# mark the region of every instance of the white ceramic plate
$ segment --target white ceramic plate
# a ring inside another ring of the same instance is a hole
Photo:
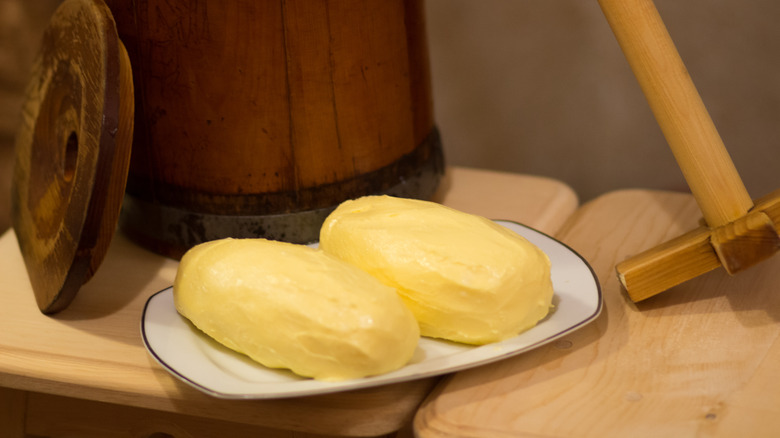
[[[546,344],[583,326],[597,317],[602,309],[601,289],[594,272],[583,258],[564,244],[540,232],[514,222],[495,221],[520,234],[543,250],[551,258],[555,310],[535,327],[511,339],[482,346],[472,346],[422,337],[410,363],[398,370],[378,376],[339,382],[325,382],[300,377],[288,371],[267,368],[242,355],[225,348],[198,330],[174,309],[172,288],[164,289],[149,298],[143,312],[141,326],[142,336],[147,349],[157,362],[179,379],[204,392],[220,398],[237,399],[267,399],[321,394],[369,387],[439,375],[482,365],[510,357]]]

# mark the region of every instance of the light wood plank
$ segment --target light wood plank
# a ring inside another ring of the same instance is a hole
[[[310,433],[356,435],[378,435],[395,432],[409,422],[415,411],[437,380],[426,379],[352,392],[291,399],[264,401],[236,401],[216,399],[198,391],[172,377],[149,356],[142,344],[139,327],[142,309],[149,296],[173,283],[178,263],[135,246],[121,234],[115,235],[102,265],[93,278],[82,288],[71,306],[55,316],[44,316],[38,310],[13,231],[7,232],[0,239],[0,328],[0,386],[36,392],[277,429]],[[577,207],[576,195],[565,185],[552,179],[471,169],[453,168],[448,171],[448,184],[437,196],[447,205],[489,217],[516,220],[548,233],[554,233]]]
[[[732,277],[720,268],[635,305],[627,298],[614,273],[615,263],[695,227],[700,216],[692,195],[643,191],[623,191],[608,194],[585,205],[565,224],[558,236],[590,261],[601,282],[605,307],[599,319],[561,340],[515,358],[456,374],[427,399],[415,419],[415,430],[419,437],[487,437],[546,436],[583,438],[685,436],[729,437],[734,436],[769,436],[780,428],[780,360],[780,296],[776,290],[780,279],[780,257],[775,257]]]

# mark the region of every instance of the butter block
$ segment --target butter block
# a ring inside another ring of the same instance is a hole
[[[289,369],[299,375],[327,381],[340,381],[385,373],[403,367],[414,354],[419,338],[418,324],[395,290],[361,270],[320,251],[305,246],[262,239],[223,239],[198,245],[186,253],[181,261],[174,284],[174,300],[177,311],[210,337],[229,348],[246,355],[268,367]]]
[[[471,344],[484,344],[504,340],[533,327],[549,313],[553,295],[550,260],[545,253],[521,236],[485,218],[458,211],[433,202],[382,196],[368,196],[342,203],[324,222],[320,235],[320,249],[368,272],[385,284],[397,290],[420,324],[421,335]]]

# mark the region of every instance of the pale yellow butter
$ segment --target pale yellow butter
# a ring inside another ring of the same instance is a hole
[[[201,244],[187,252],[181,261],[174,284],[174,298],[177,311],[208,335],[229,348],[245,354],[267,367],[289,369],[302,376],[331,381],[343,380],[386,373],[404,366],[412,357],[419,339],[419,326],[395,291],[359,269],[322,252],[305,246],[260,239],[226,239]]]
[[[553,295],[550,261],[545,253],[518,234],[482,217],[468,214],[431,202],[383,196],[369,196],[342,203],[326,220],[320,233],[320,249],[364,270],[398,291],[419,322],[422,335],[473,344],[483,344],[507,339],[534,326],[549,313]]]

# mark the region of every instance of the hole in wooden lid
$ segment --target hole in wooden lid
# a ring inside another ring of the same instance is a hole
[[[64,180],[69,183],[73,178],[75,172],[78,154],[78,137],[76,132],[71,132],[66,141],[64,157],[64,164],[63,168],[64,172]]]

